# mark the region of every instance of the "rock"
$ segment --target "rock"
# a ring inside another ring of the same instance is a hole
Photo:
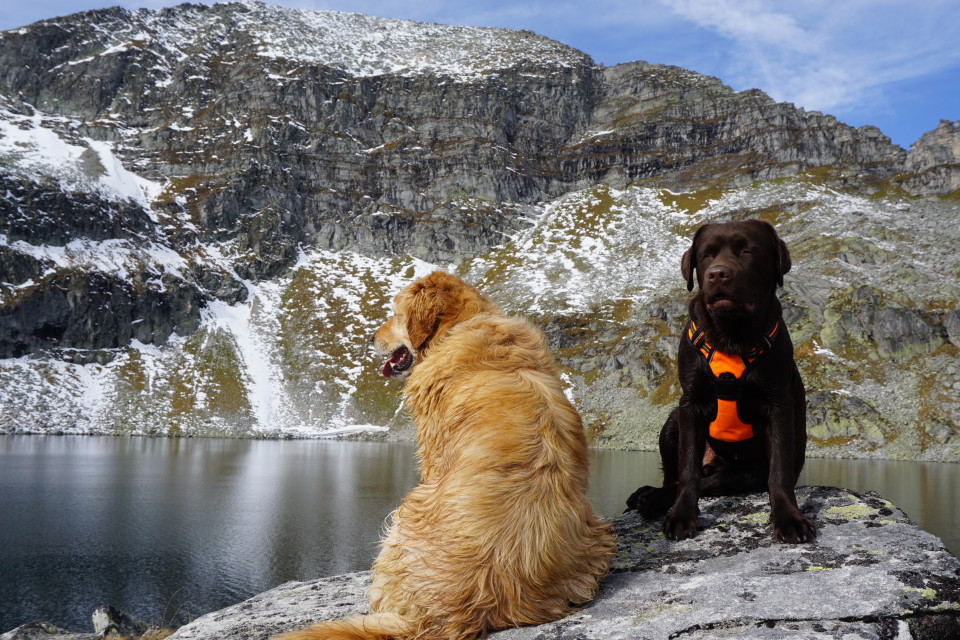
[[[337,618],[365,612],[367,608],[365,593],[370,584],[370,572],[359,572],[306,582],[288,582],[236,605],[203,616],[177,630],[168,640],[241,640],[265,639],[274,634],[309,625],[321,619]]]
[[[700,532],[695,538],[680,542],[667,541],[660,532],[659,523],[647,521],[636,514],[627,514],[612,521],[620,544],[611,572],[594,603],[565,619],[539,626],[506,630],[490,636],[503,639],[578,638],[598,639],[687,637],[702,640],[734,637],[759,640],[770,638],[824,639],[845,636],[930,640],[960,637],[960,560],[948,553],[937,538],[919,529],[903,512],[877,495],[824,487],[801,487],[797,492],[799,505],[817,525],[819,534],[815,543],[792,546],[773,542],[768,526],[769,508],[766,493],[701,500]],[[178,630],[169,640],[264,640],[276,632],[298,628],[318,620],[342,617],[364,611],[368,571],[301,583],[288,583],[237,605],[201,617]]]
[[[0,175],[0,192],[14,215],[0,225],[10,240],[62,244],[75,236],[96,239],[183,234],[172,248],[183,251],[197,240],[235,243],[232,266],[243,279],[274,278],[295,263],[299,243],[372,254],[411,255],[437,264],[482,254],[525,223],[519,205],[535,203],[596,183],[624,184],[663,176],[697,174],[702,182],[733,175],[769,178],[792,174],[804,167],[839,166],[884,178],[895,174],[904,152],[872,128],[854,129],[825,116],[775,102],[758,90],[738,93],[714,79],[674,67],[639,62],[603,69],[581,52],[532,33],[417,25],[421,38],[412,53],[420,63],[371,75],[361,60],[336,54],[344,34],[387,33],[375,43],[394,50],[372,54],[386,60],[408,55],[403,36],[388,36],[406,23],[321,11],[304,21],[298,14],[257,2],[182,6],[157,12],[105,9],[39,23],[0,36],[0,104],[17,114],[57,114],[43,123],[97,159],[79,162],[75,172],[95,178],[105,170],[90,147],[91,141],[118,141],[114,149],[124,163],[158,181],[167,180],[163,193],[150,204],[164,219],[152,220],[142,207],[56,187],[57,180]],[[437,72],[423,56],[429,50],[460,52],[465,37],[484,39],[485,62],[467,61],[468,70]],[[281,43],[300,30],[312,47],[295,46],[281,57],[257,41]],[[210,23],[203,31],[183,30],[182,23]],[[98,88],[89,92],[69,91],[78,81]]]
[[[960,346],[960,310],[955,309],[947,313],[944,318],[943,324],[947,332],[950,342],[956,346]]]
[[[150,273],[129,274],[124,276],[99,272],[82,273],[72,270],[51,270],[27,287],[21,287],[9,303],[0,305],[0,357],[15,357],[56,349],[70,350],[72,359],[79,363],[113,358],[109,350],[127,346],[134,338],[146,344],[164,344],[174,331],[184,336],[193,333],[200,324],[201,293],[195,285],[171,274],[156,278]]]
[[[906,169],[916,174],[905,181],[904,187],[914,195],[939,195],[957,191],[960,187],[960,121],[956,122],[942,120],[937,128],[922,135],[912,146],[906,157]]]
[[[73,633],[46,622],[33,622],[21,626],[0,635],[0,640],[97,640],[96,634]]]
[[[896,429],[885,420],[881,414],[864,401],[848,394],[817,391],[808,395],[808,436],[813,440],[828,441],[838,438],[847,441],[858,439],[867,446],[878,447],[885,443],[888,433],[895,433]]]
[[[95,633],[91,634],[71,632],[46,622],[35,622],[26,624],[0,635],[0,640],[99,640],[113,638],[139,638],[151,630],[151,626],[130,616],[110,605],[102,605],[96,609],[92,615],[92,621]]]
[[[903,161],[904,152],[874,127],[851,128],[824,114],[804,111],[786,103],[777,103],[757,89],[737,93],[718,80],[676,67],[636,62],[604,68],[604,85],[587,134],[575,145],[569,145],[560,161],[573,172],[603,171],[605,182],[618,187],[651,177],[670,176],[675,180],[701,186],[731,179],[743,182],[789,176],[809,167],[843,167],[862,176],[889,177]]]
[[[140,241],[157,238],[158,233],[143,206],[130,202],[114,202],[83,191],[65,191],[60,185],[15,178],[0,173],[0,192],[4,193],[4,215],[0,220],[0,233],[6,234],[10,242],[21,240],[38,244],[62,246],[75,239],[84,238],[92,240],[129,239]]]
[[[92,615],[93,625],[97,638],[124,637],[137,637],[142,635],[148,630],[149,625],[130,616],[110,605],[102,605],[96,609]]]
[[[944,342],[944,333],[936,318],[917,309],[904,307],[884,302],[878,291],[868,286],[860,286],[837,292],[824,310],[824,324],[821,334],[825,346],[830,349],[849,353],[851,349],[863,349],[863,343],[868,343],[881,357],[897,362],[905,362],[919,355],[923,355],[936,351]]]

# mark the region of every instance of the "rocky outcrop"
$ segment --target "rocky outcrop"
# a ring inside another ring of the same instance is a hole
[[[20,626],[1,635],[0,639],[5,640],[97,640],[96,634],[90,633],[74,633],[66,630],[55,625],[43,622],[34,622]]]
[[[952,193],[960,189],[960,123],[942,120],[937,128],[926,133],[912,145],[906,159],[906,170],[914,174],[906,179],[904,183],[906,190],[915,195],[939,195]]]
[[[716,79],[675,67],[636,62],[604,69],[604,90],[594,108],[589,130],[565,149],[559,165],[571,175],[570,181],[581,187],[600,181],[618,187],[653,178],[669,178],[669,182],[700,187],[718,182],[748,184],[756,180],[789,176],[810,168],[832,167],[859,178],[885,179],[897,172],[905,154],[875,127],[850,128],[828,115],[801,110],[787,103],[777,103],[759,90],[735,92]]]
[[[138,173],[168,182],[156,206],[186,209],[202,240],[235,241],[239,255],[232,263],[242,277],[274,277],[293,264],[298,243],[379,255],[412,255],[438,264],[484,253],[521,224],[518,205],[538,202],[599,182],[621,185],[671,175],[752,179],[783,176],[810,167],[843,167],[846,171],[887,177],[896,172],[903,152],[872,128],[852,129],[830,117],[775,103],[759,91],[736,93],[714,79],[675,68],[639,63],[601,69],[583,54],[530,33],[472,30],[501,50],[505,60],[478,62],[479,69],[432,69],[430,62],[376,75],[328,51],[351,37],[348,14],[302,15],[254,2],[188,6],[152,13],[109,9],[41,23],[0,36],[0,92],[62,119],[58,127],[89,138],[116,142],[118,156]],[[260,37],[282,42],[288,35],[278,32],[300,16],[304,39],[316,42],[300,54],[273,51]],[[465,34],[462,29],[421,26],[423,47],[448,48]],[[407,50],[387,36],[385,56],[403,56]],[[378,21],[377,28],[388,33],[404,26],[397,21]],[[30,236],[35,243],[53,238],[40,227]],[[92,91],[72,91],[78,85],[97,87]],[[43,209],[42,199],[32,198],[33,208]],[[23,202],[23,188],[9,196]]]
[[[106,638],[116,638],[146,640],[160,640],[170,635],[171,631],[158,629],[130,616],[110,605],[102,605],[92,613],[93,633],[71,632],[45,622],[34,622],[23,625],[0,635],[0,640],[100,640]]]
[[[820,333],[823,346],[830,350],[849,352],[863,348],[864,343],[871,345],[882,358],[893,362],[905,362],[916,356],[934,352],[946,342],[945,329],[938,315],[933,313],[924,314],[921,310],[882,302],[880,293],[867,285],[835,292],[824,309],[824,328]]]
[[[102,605],[95,610],[92,616],[93,625],[96,635],[102,638],[111,636],[132,637],[138,637],[144,635],[151,626],[132,617],[110,605]]]
[[[162,275],[152,287],[148,283],[155,275],[148,273],[131,274],[126,278],[114,277],[96,272],[85,274],[65,270],[45,274],[26,287],[20,286],[18,297],[0,309],[0,357],[18,357],[39,352],[60,352],[73,362],[108,361],[112,356],[111,351],[128,346],[134,339],[146,344],[163,344],[174,331],[187,336],[198,328],[200,321],[201,294],[196,285],[169,274]]]
[[[272,277],[291,265],[301,241],[334,250],[352,248],[371,253],[412,254],[431,261],[455,260],[489,247],[514,226],[512,210],[500,211],[500,203],[541,200],[546,182],[542,165],[579,128],[585,128],[599,85],[599,74],[587,56],[535,35],[497,30],[467,30],[503,51],[505,62],[482,61],[478,68],[433,69],[428,61],[402,71],[372,74],[353,59],[341,60],[327,49],[343,46],[365,26],[351,20],[369,21],[377,32],[406,29],[406,23],[333,13],[308,15],[252,2],[206,6],[189,4],[170,11],[130,13],[120,9],[92,12],[6,34],[0,42],[0,90],[47,112],[78,120],[84,135],[97,139],[122,140],[121,157],[146,175],[170,179],[163,198],[188,210],[205,239],[233,240],[252,257],[237,262],[243,276]],[[429,61],[457,43],[463,29],[420,26],[419,56]],[[286,39],[284,20],[298,20],[303,39],[315,41],[308,50],[276,53],[268,44]],[[408,55],[402,36],[381,38],[380,53],[387,58]],[[72,92],[68,87],[96,82],[97,92]],[[106,43],[90,38],[93,33],[109,38]]]
[[[5,214],[0,221],[0,232],[12,243],[20,241],[58,246],[63,246],[73,240],[82,238],[97,241],[116,239],[154,240],[158,234],[144,207],[132,202],[113,202],[82,191],[66,192],[53,184],[41,184],[0,174],[0,190],[5,193]]]
[[[948,553],[938,539],[918,529],[899,509],[875,494],[857,494],[837,488],[808,487],[798,490],[798,503],[819,529],[815,543],[792,546],[772,542],[768,525],[769,508],[766,494],[701,501],[700,534],[683,542],[668,542],[659,531],[659,523],[646,521],[635,514],[622,516],[613,522],[619,545],[613,568],[594,603],[565,619],[537,627],[517,628],[492,635],[496,638],[701,638],[833,638],[845,635],[923,640],[948,638],[960,635],[960,560]],[[364,595],[371,574],[364,572],[300,583],[288,583],[229,608],[206,615],[179,629],[171,640],[263,640],[272,634],[367,610]]]

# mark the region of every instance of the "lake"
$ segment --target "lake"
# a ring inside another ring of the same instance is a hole
[[[417,480],[412,445],[314,440],[278,441],[61,436],[0,436],[0,633],[30,621],[45,620],[73,630],[91,630],[90,614],[100,604],[111,604],[148,622],[176,626],[207,612],[228,606],[283,582],[369,569],[384,519]],[[959,464],[809,459],[800,484],[834,485],[860,490],[873,489],[902,508],[925,529],[941,537],[954,554],[960,553],[960,512],[955,498],[960,476]],[[660,483],[659,459],[655,453],[593,450],[590,496],[599,514],[620,514],[626,497],[639,485]]]

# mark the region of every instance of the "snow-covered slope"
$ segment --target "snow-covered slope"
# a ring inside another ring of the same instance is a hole
[[[530,212],[531,225],[485,255],[445,267],[483,288],[507,310],[532,317],[549,329],[555,350],[592,437],[606,446],[654,448],[657,428],[677,396],[673,358],[687,296],[678,265],[694,229],[702,222],[761,215],[775,223],[793,251],[794,269],[787,275],[782,299],[810,395],[811,439],[815,453],[948,459],[955,457],[951,416],[960,413],[954,390],[960,383],[955,336],[943,324],[960,296],[957,226],[931,227],[923,219],[944,211],[931,203],[880,202],[798,180],[717,191],[683,193],[638,186],[618,190],[602,186],[568,194]],[[6,423],[20,429],[89,432],[277,434],[304,436],[403,427],[398,386],[380,378],[366,339],[386,316],[389,300],[404,284],[435,267],[412,259],[373,259],[349,252],[305,252],[286,276],[269,282],[250,283],[247,302],[231,305],[214,301],[205,306],[199,331],[159,347],[134,342],[107,364],[78,364],[28,357],[0,360],[0,383]],[[915,248],[910,256],[899,252],[905,244]]]
[[[60,136],[52,126],[70,127],[72,123],[66,118],[48,118],[46,124],[42,115],[35,110],[28,115],[13,112],[0,106],[0,162],[12,175],[30,179],[55,181],[63,191],[80,191],[93,192],[109,200],[120,201],[128,200],[145,207],[158,196],[162,188],[157,182],[149,180],[127,170],[120,159],[116,156],[110,143],[89,138],[81,138],[71,141]]]
[[[70,43],[70,47],[56,50],[64,60],[61,65],[76,66],[145,49],[159,53],[149,71],[159,85],[169,84],[180,62],[213,45],[226,45],[260,57],[334,67],[354,77],[389,75],[413,76],[426,74],[447,76],[458,83],[486,76],[523,64],[533,73],[536,69],[554,66],[578,67],[584,63],[586,55],[568,46],[532,33],[493,28],[462,27],[374,17],[356,13],[281,8],[254,0],[244,0],[207,7],[200,5],[183,5],[171,10],[120,10],[91,12],[48,21],[52,25],[64,24],[73,29],[78,22],[88,29],[83,37]],[[29,28],[9,31],[7,37],[29,33]]]
[[[378,366],[369,350],[368,336],[386,317],[391,297],[404,284],[429,272],[433,266],[413,260],[372,259],[347,252],[335,254],[322,251],[305,254],[287,276],[272,282],[250,283],[248,301],[232,305],[216,300],[205,305],[199,329],[188,336],[174,336],[161,347],[133,341],[129,346],[112,350],[109,363],[71,363],[68,353],[42,358],[23,357],[0,359],[0,428],[23,432],[108,433],[318,436],[353,431],[379,432],[387,428],[399,408],[399,388],[377,377]]]
[[[510,309],[535,317],[550,330],[556,353],[565,366],[586,425],[599,445],[655,450],[658,428],[678,397],[674,357],[689,295],[680,274],[680,260],[696,227],[706,222],[760,217],[774,223],[791,249],[794,267],[786,277],[781,299],[808,392],[809,431],[814,454],[951,459],[957,458],[956,421],[960,408],[955,391],[960,387],[960,311],[960,257],[956,207],[939,202],[879,199],[845,193],[806,177],[747,186],[681,192],[638,186],[620,190],[602,186],[572,193],[545,205],[531,227],[488,255],[461,263],[459,273],[487,290]]]

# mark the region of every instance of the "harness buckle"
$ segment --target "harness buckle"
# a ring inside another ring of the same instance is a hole
[[[714,385],[716,394],[718,399],[735,401],[739,399],[741,384],[741,380],[735,376],[731,371],[725,371],[714,377]]]

